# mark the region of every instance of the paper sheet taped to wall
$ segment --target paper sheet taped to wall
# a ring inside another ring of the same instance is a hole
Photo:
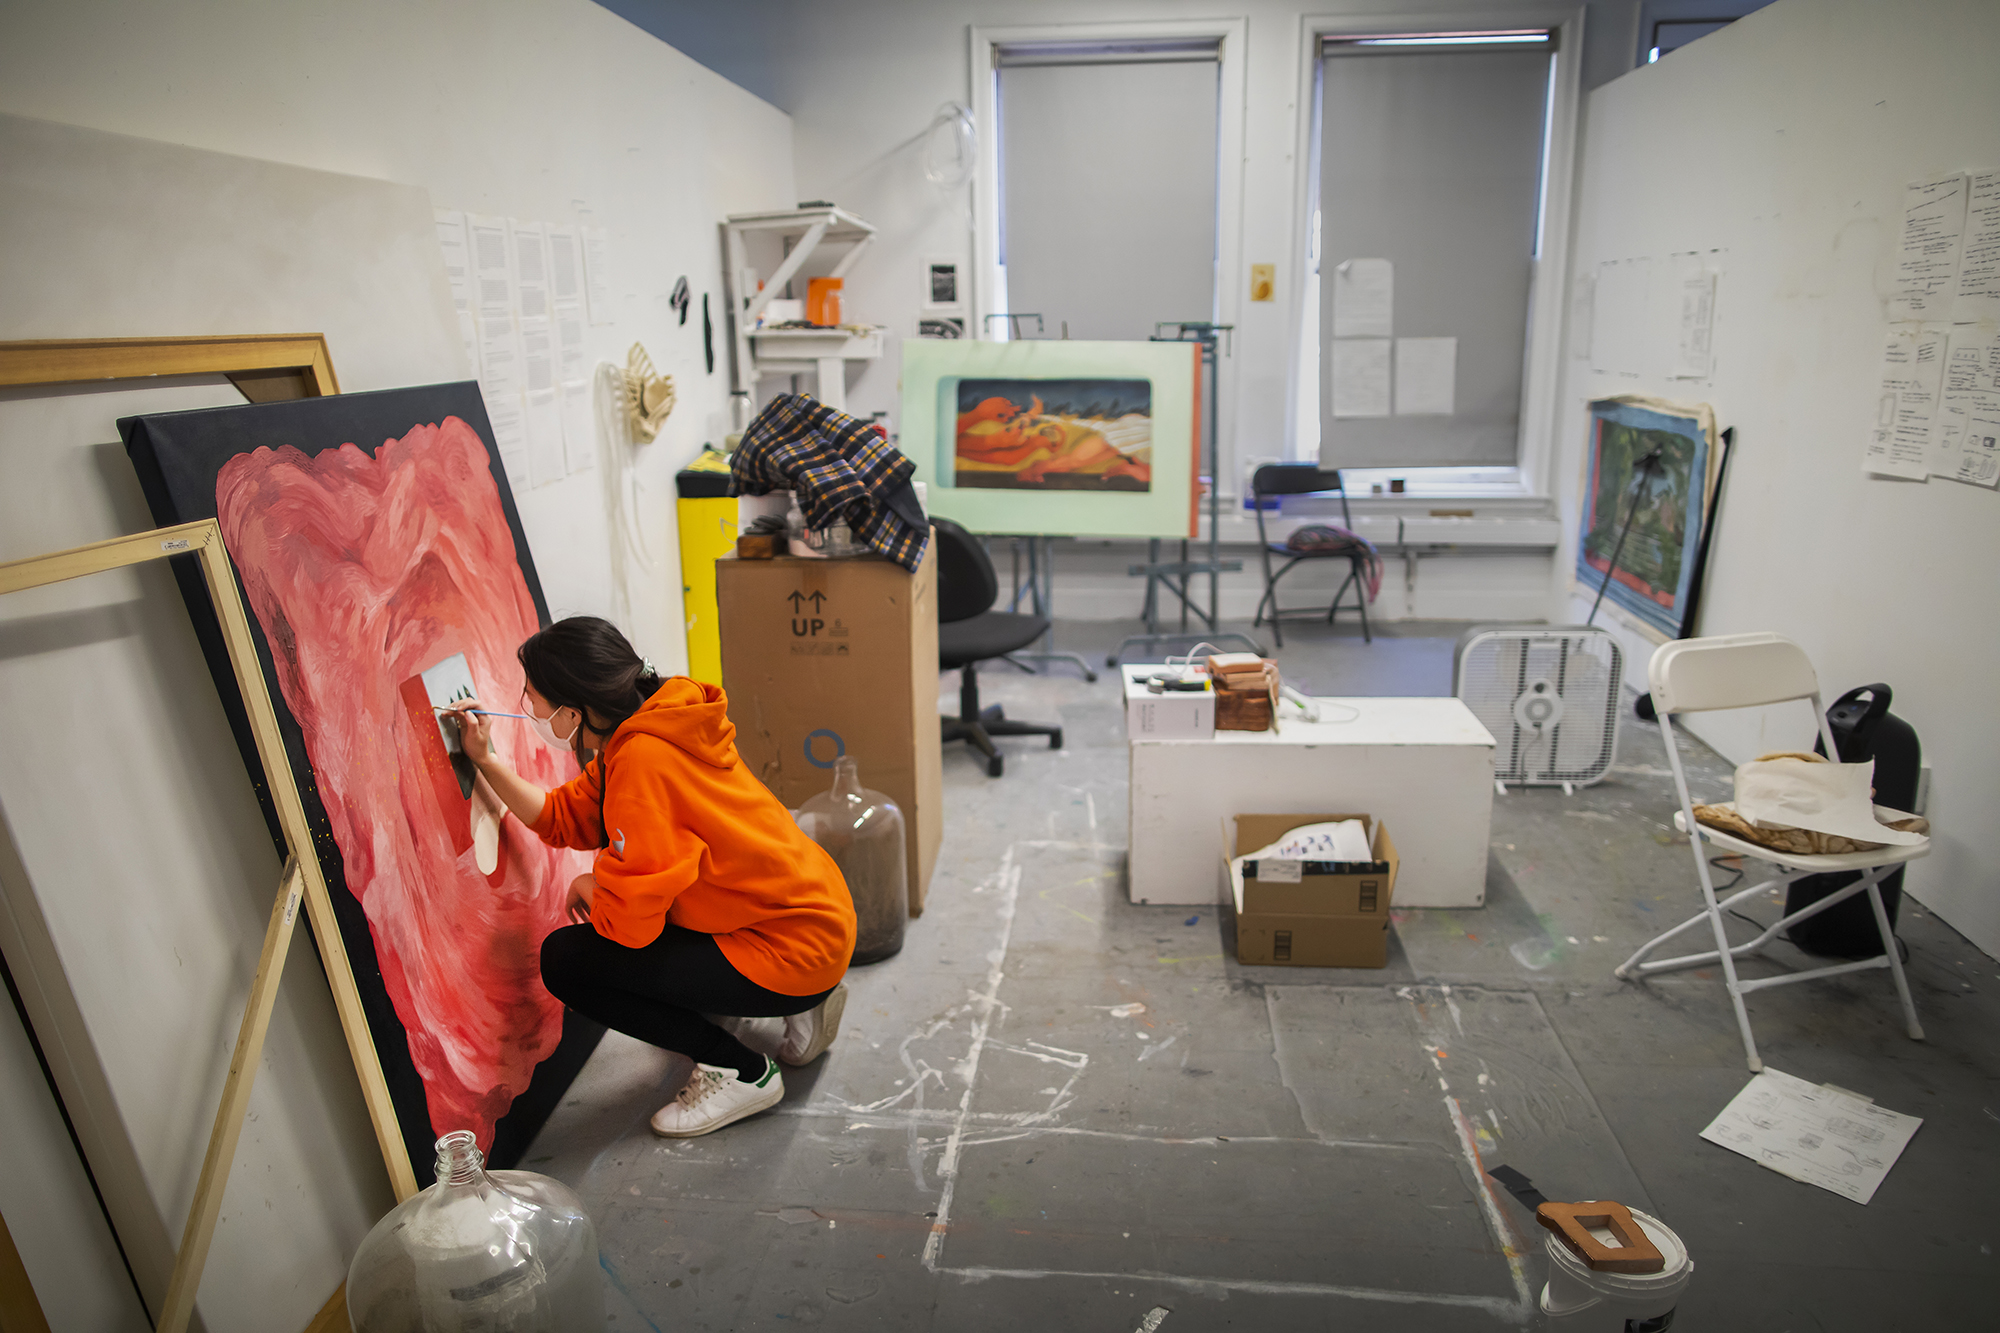
[[[1947,340],[1947,326],[1937,323],[1899,323],[1889,327],[1882,356],[1877,416],[1864,460],[1867,472],[1923,481],[1931,471],[1932,434],[1941,386]]]
[[[1891,321],[1949,319],[1955,298],[1966,217],[1967,178],[1960,174],[1910,185],[1905,193],[1890,312]]]
[[[2000,320],[2000,170],[1972,174],[1968,179],[1967,209],[1953,318],[1959,321]]]
[[[1356,258],[1342,261],[1335,266],[1333,277],[1333,338],[1357,337],[1390,337],[1393,332],[1393,263],[1386,259]]]
[[[1335,418],[1387,417],[1391,410],[1391,374],[1392,340],[1388,338],[1348,338],[1334,341],[1331,352],[1332,412]]]
[[[1395,415],[1452,415],[1455,410],[1455,392],[1457,339],[1453,337],[1408,337],[1395,339],[1394,374]]]
[[[2000,481],[2000,331],[1990,324],[1958,325],[1951,330],[1940,402],[1934,429],[1932,475],[1994,488]]]

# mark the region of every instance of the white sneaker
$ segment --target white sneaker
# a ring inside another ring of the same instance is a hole
[[[785,1020],[784,1035],[777,1058],[794,1067],[807,1065],[823,1054],[837,1036],[847,997],[847,989],[843,980],[819,1005],[805,1013],[789,1016]]]
[[[766,1071],[755,1083],[741,1081],[734,1069],[697,1064],[693,1075],[676,1098],[651,1117],[651,1131],[662,1137],[694,1137],[706,1134],[778,1104],[785,1093],[778,1066],[766,1056]]]

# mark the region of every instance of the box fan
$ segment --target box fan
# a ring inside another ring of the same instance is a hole
[[[1495,778],[1503,792],[1506,784],[1562,786],[1566,792],[1600,780],[1615,760],[1622,679],[1622,652],[1608,631],[1587,626],[1477,625],[1459,638],[1454,659],[1454,691],[1495,738]]]

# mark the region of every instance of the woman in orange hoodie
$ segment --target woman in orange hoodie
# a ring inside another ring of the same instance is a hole
[[[681,677],[661,680],[615,627],[595,617],[570,617],[532,635],[518,650],[527,680],[522,710],[544,743],[577,753],[581,776],[548,793],[518,775],[491,752],[489,715],[472,699],[453,710],[465,752],[512,812],[549,844],[598,851],[593,870],[572,882],[567,907],[576,924],[554,930],[542,943],[541,972],[549,991],[571,1008],[608,1026],[693,1059],[697,1070],[679,1095],[651,1119],[654,1132],[671,1138],[704,1134],[776,1104],[784,1094],[778,1065],[702,1015],[786,1018],[779,1058],[798,1066],[818,1057],[837,1033],[857,924],[851,898],[838,868],[740,760],[722,690]]]

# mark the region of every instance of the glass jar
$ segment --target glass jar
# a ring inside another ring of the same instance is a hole
[[[832,857],[846,880],[857,913],[857,939],[852,962],[857,965],[879,961],[897,953],[903,944],[908,912],[905,828],[902,812],[887,795],[861,787],[856,760],[844,754],[835,761],[833,788],[805,800],[796,816],[801,827]]]
[[[436,1182],[391,1210],[366,1236],[351,1265],[346,1288],[348,1314],[357,1333],[601,1333],[605,1323],[599,1253],[594,1227],[574,1193],[552,1178],[524,1171],[486,1171],[472,1133],[458,1130],[437,1140]]]

